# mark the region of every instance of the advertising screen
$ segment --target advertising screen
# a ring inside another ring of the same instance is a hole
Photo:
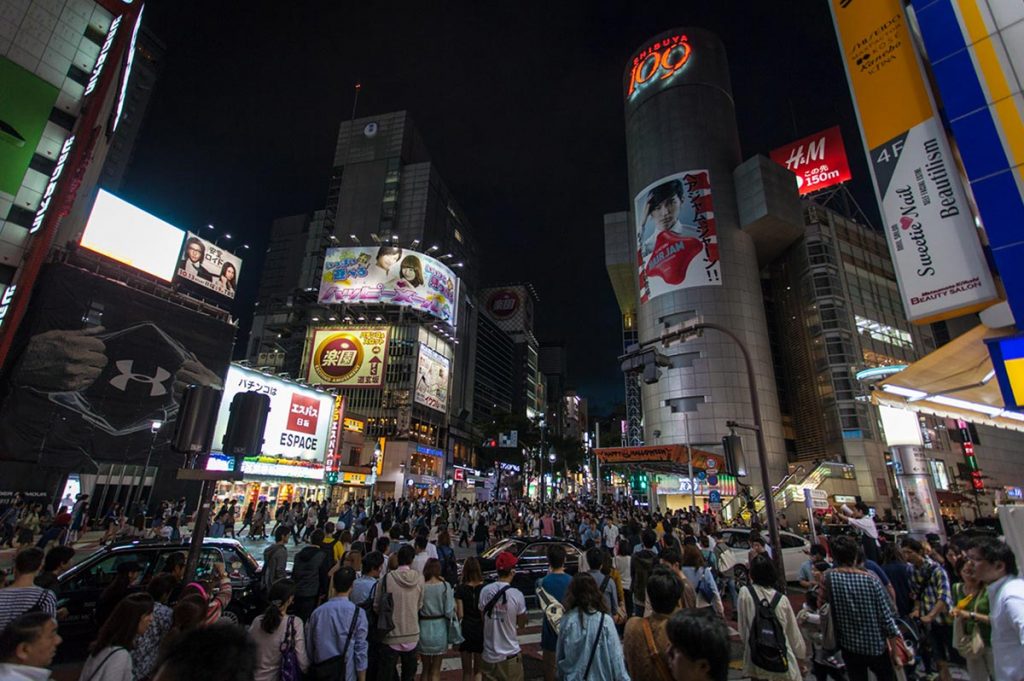
[[[176,272],[178,279],[192,283],[231,299],[235,296],[242,262],[240,258],[191,232],[188,232],[177,263]]]
[[[348,247],[327,249],[318,301],[323,304],[386,304],[408,307],[425,312],[454,326],[456,322],[458,288],[459,284],[457,277],[445,264],[427,255],[394,246]]]
[[[771,159],[790,170],[796,176],[799,193],[801,196],[845,182],[852,178],[844,147],[840,128],[835,126],[826,130],[809,136],[772,151],[770,155]]]
[[[190,384],[222,386],[232,350],[235,328],[230,324],[68,265],[52,264],[42,270],[33,303],[18,332],[6,372],[0,384],[0,456],[83,472],[95,472],[96,461],[141,462],[154,444],[154,466],[167,453],[182,392]],[[150,428],[154,419],[163,425],[154,441]],[[171,465],[179,465],[182,459],[175,454]]]
[[[690,170],[663,177],[646,187],[635,196],[634,212],[636,223],[638,275],[641,303],[645,303],[663,294],[694,287],[721,284],[717,232],[708,170]]]
[[[17,195],[30,162],[37,148],[58,94],[58,89],[6,58],[0,56],[0,93],[16,93],[16,96],[0,96],[0,195],[8,195],[12,198]]]
[[[331,327],[327,328],[311,328],[307,344],[304,376],[306,381],[312,385],[358,387],[378,387],[383,386],[390,327]]]
[[[222,451],[224,436],[227,430],[231,402],[235,394],[250,391],[268,395],[272,403],[267,419],[262,452],[247,453],[247,456],[259,456],[283,459],[294,459],[316,462],[322,464],[328,443],[334,403],[334,395],[304,387],[298,384],[232,364],[228,371],[213,440],[214,451]]]
[[[447,408],[450,365],[450,360],[439,353],[421,344],[419,354],[416,387],[414,397],[415,402],[444,413]]]
[[[81,246],[169,282],[173,279],[185,232],[106,191],[100,189],[81,239]]]

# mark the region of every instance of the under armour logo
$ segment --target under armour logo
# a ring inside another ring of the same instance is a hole
[[[109,381],[110,385],[122,391],[127,390],[128,381],[134,381],[150,384],[150,397],[166,395],[168,391],[162,382],[171,377],[171,373],[161,367],[157,367],[155,376],[137,373],[133,371],[134,360],[119,360],[114,363],[120,374]]]

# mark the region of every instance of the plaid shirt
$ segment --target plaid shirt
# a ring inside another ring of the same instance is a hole
[[[919,616],[926,616],[940,601],[946,604],[946,613],[951,612],[953,605],[951,589],[948,576],[945,570],[930,558],[926,558],[920,567],[914,567],[912,586],[912,596],[919,610]],[[947,614],[940,614],[934,621],[942,625],[949,621]]]
[[[826,572],[825,583],[827,597],[830,604],[836,631],[836,640],[842,650],[870,656],[880,655],[886,651],[887,638],[897,635],[894,610],[890,600],[878,579],[872,575],[864,572],[852,572],[833,569]]]

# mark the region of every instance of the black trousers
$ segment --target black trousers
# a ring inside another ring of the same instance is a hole
[[[843,649],[843,659],[846,665],[846,671],[850,681],[868,681],[868,669],[874,673],[878,681],[894,681],[895,676],[893,665],[888,654],[884,652],[880,655],[876,656],[863,655]]]
[[[417,652],[413,650],[407,652],[397,651],[385,644],[381,644],[377,674],[377,681],[394,681],[396,677],[396,665],[401,660],[401,681],[414,681],[417,668]]]

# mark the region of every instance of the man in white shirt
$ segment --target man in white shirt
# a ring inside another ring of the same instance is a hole
[[[417,536],[414,542],[416,553],[412,565],[412,569],[422,574],[425,566],[430,557],[427,550],[428,542],[426,536]]]
[[[869,509],[863,501],[858,501],[853,509],[845,504],[841,506],[837,515],[860,532],[866,558],[876,562],[880,561],[878,542],[879,533],[874,520],[870,515]]]
[[[619,528],[610,517],[605,519],[605,523],[603,531],[604,545],[608,550],[614,552],[617,544],[619,533]]]
[[[484,622],[484,643],[482,657],[482,676],[485,681],[522,681],[524,677],[521,651],[516,628],[526,626],[527,614],[525,599],[522,593],[511,585],[517,558],[507,551],[502,551],[496,558],[497,581],[482,588],[478,605]]]
[[[997,681],[1019,681],[1024,678],[1024,580],[1018,576],[1015,556],[1009,546],[995,539],[980,539],[968,550],[967,557],[974,565],[976,577],[987,586],[990,611],[991,643]]]

